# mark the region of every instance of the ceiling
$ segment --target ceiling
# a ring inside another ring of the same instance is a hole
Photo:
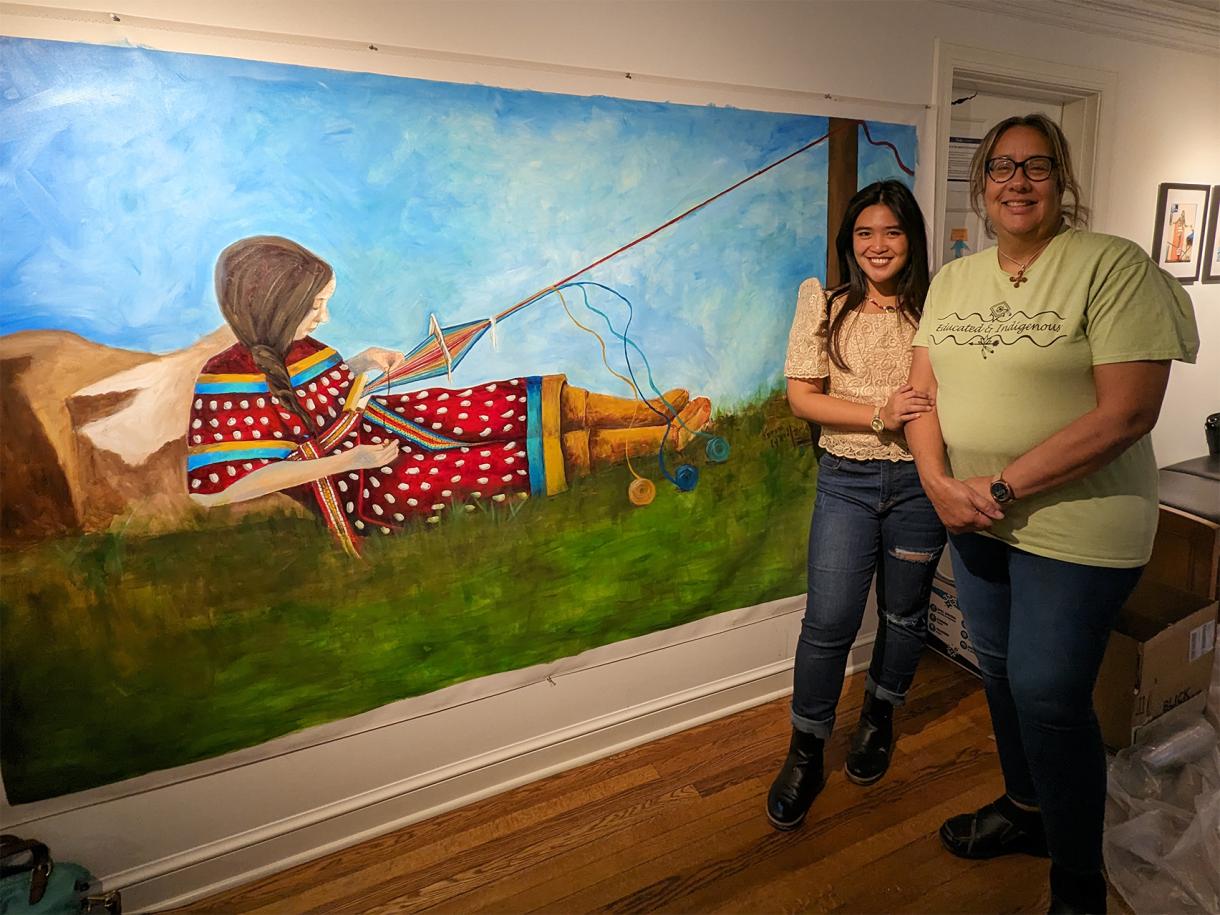
[[[941,0],[950,5],[1064,27],[1112,35],[1145,44],[1152,44],[1220,56],[1220,0]]]

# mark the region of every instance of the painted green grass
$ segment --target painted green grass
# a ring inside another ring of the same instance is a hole
[[[729,463],[710,466],[696,446],[684,457],[701,468],[697,490],[682,494],[661,480],[653,505],[634,509],[624,495],[631,477],[624,466],[578,481],[563,495],[455,517],[437,528],[367,541],[367,562],[353,563],[333,548],[322,525],[310,519],[282,517],[152,537],[92,535],[5,554],[0,574],[1,762],[10,803],[29,802],[207,758],[479,676],[529,666],[721,612],[803,592],[806,531],[816,469],[814,454],[791,424],[781,400],[773,396],[716,421],[734,449]],[[636,468],[656,479],[656,460],[641,458]]]

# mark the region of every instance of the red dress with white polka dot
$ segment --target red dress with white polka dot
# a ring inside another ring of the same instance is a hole
[[[527,451],[527,381],[520,378],[457,389],[431,388],[375,398],[373,406],[438,439],[426,447],[417,436],[396,434],[365,416],[334,449],[337,454],[360,445],[396,440],[402,449],[393,462],[383,467],[343,472],[332,477],[344,511],[358,532],[390,532],[412,520],[435,523],[452,512],[474,510],[477,500],[500,502],[529,495],[530,479]],[[355,375],[336,352],[309,337],[295,343],[286,359],[298,403],[314,425],[305,429],[301,419],[272,396],[246,347],[238,343],[208,361],[197,383],[188,432],[188,492],[217,494],[239,480],[291,454],[297,444],[316,439],[339,420]],[[284,492],[314,506],[311,488],[303,485]]]

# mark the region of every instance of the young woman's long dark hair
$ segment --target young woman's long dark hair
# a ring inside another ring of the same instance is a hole
[[[257,367],[266,376],[269,389],[283,407],[302,419],[306,431],[316,426],[298,403],[285,360],[293,344],[295,334],[319,294],[333,278],[333,270],[325,261],[295,242],[278,236],[255,236],[236,241],[222,252],[215,268],[216,293],[222,313],[240,342],[248,348]]]
[[[863,210],[877,204],[886,206],[892,211],[908,240],[908,260],[898,276],[897,289],[897,302],[901,316],[916,326],[922,313],[929,285],[927,239],[923,215],[911,191],[901,181],[887,180],[871,184],[857,192],[850,200],[837,234],[835,244],[841,276],[849,277],[847,283],[831,291],[828,297],[826,333],[829,356],[836,366],[845,371],[849,369],[843,358],[841,345],[847,317],[861,307],[868,297],[868,284],[866,276],[856,260],[853,243],[856,221]]]

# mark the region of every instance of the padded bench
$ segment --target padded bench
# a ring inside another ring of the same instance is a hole
[[[1220,455],[1207,455],[1162,468],[1159,473],[1160,520],[1152,557],[1145,573],[1150,578],[1213,600],[1217,599],[1220,574]]]

